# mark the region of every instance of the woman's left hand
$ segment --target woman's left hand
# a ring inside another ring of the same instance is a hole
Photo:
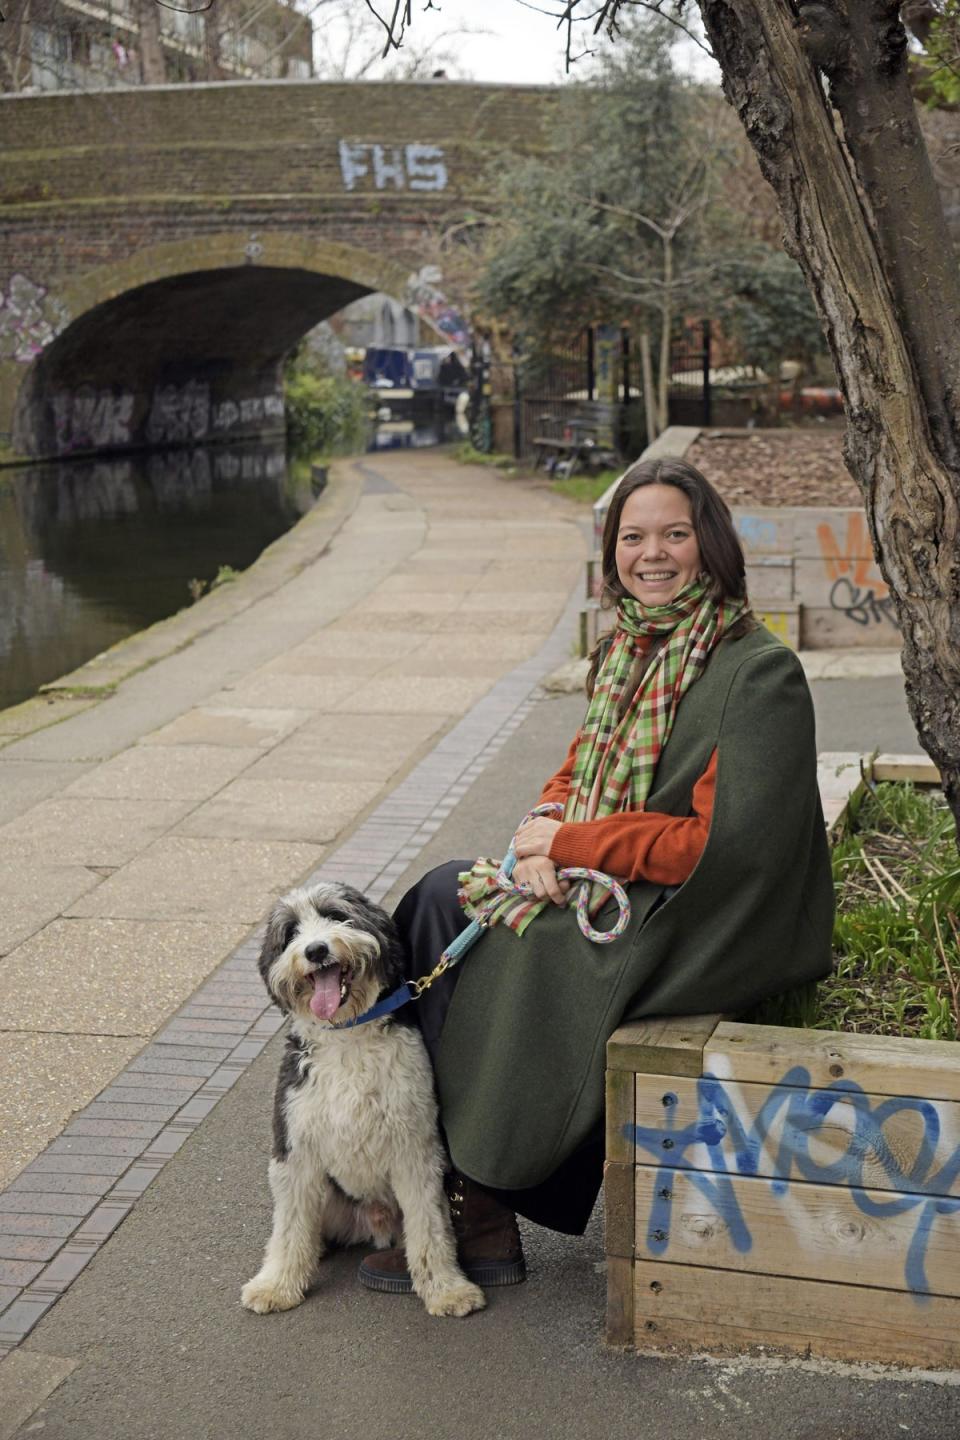
[[[522,858],[533,855],[549,855],[551,843],[562,822],[543,816],[534,816],[523,822],[518,831],[514,843],[515,852],[518,858]]]

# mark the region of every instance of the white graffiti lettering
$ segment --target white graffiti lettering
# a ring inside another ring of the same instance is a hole
[[[446,188],[448,175],[443,148],[433,145],[411,144],[404,146],[384,146],[380,144],[340,140],[339,145],[339,161],[344,186],[349,191],[355,190],[359,181],[370,177],[374,189],[381,191],[391,188],[438,192]]]
[[[237,402],[230,400],[222,402],[212,408],[212,429],[216,434],[231,430],[237,423],[250,424],[272,418],[284,418],[284,398],[276,393],[267,395],[244,398]]]
[[[46,287],[37,284],[21,273],[16,273],[11,276],[6,292],[0,291],[0,359],[12,359],[20,363],[30,363],[67,325],[69,318],[67,310],[60,301],[49,295]]]
[[[205,382],[190,380],[181,385],[165,385],[154,389],[146,431],[150,444],[204,439],[209,432],[210,420],[210,386]]]
[[[130,444],[134,397],[130,391],[97,390],[89,386],[83,386],[74,391],[63,391],[55,394],[52,401],[57,454],[66,454],[77,450],[104,449]]]

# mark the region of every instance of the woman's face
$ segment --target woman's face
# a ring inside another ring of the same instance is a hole
[[[650,484],[639,487],[628,496],[621,512],[616,548],[616,561],[618,576],[625,590],[642,605],[649,607],[667,604],[701,572],[701,558],[697,536],[693,525],[691,504],[684,492],[673,485]]]

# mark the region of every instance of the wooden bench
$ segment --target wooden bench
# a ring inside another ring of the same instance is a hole
[[[762,1352],[953,1369],[960,1360],[960,1045],[940,1042],[735,1023],[713,1015],[651,1020],[622,1026],[607,1043],[605,1194],[608,1291],[606,1335],[609,1344],[645,1350],[729,1353]]]

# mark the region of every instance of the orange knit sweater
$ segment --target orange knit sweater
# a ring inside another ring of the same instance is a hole
[[[599,869],[618,878],[645,879],[667,886],[679,885],[693,872],[706,843],[715,795],[717,752],[715,748],[704,773],[696,783],[692,797],[692,815],[680,818],[653,811],[626,811],[592,821],[562,823],[551,844],[548,856],[559,866],[582,866]],[[573,741],[563,766],[545,784],[538,803],[566,802],[579,735]]]

